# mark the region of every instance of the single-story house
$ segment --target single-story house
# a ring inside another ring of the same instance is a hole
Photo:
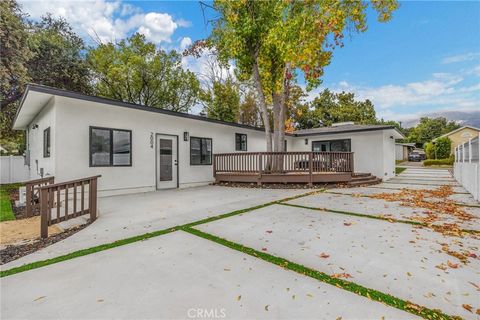
[[[266,147],[264,129],[241,124],[221,121],[197,115],[177,112],[97,97],[40,85],[31,84],[25,89],[12,129],[26,131],[26,161],[29,166],[31,179],[55,175],[55,181],[67,181],[101,174],[102,178],[98,182],[99,194],[104,195],[144,192],[167,188],[181,188],[208,184],[214,181],[212,161],[214,153],[225,153],[265,152]],[[380,125],[356,125],[351,122],[328,127],[296,131],[285,136],[285,143],[288,151],[353,151],[355,172],[370,173],[385,180],[395,176],[395,140],[405,137],[392,126]]]
[[[447,133],[443,135],[432,140],[434,142],[438,139],[443,137],[447,137],[452,141],[451,148],[451,154],[455,154],[455,149],[456,147],[465,143],[469,141],[469,140],[479,136],[480,132],[480,128],[475,127],[466,125],[468,126],[463,126],[457,129]]]
[[[415,143],[396,143],[395,146],[395,159],[398,160],[403,160],[407,161],[408,159],[408,155],[415,147]]]

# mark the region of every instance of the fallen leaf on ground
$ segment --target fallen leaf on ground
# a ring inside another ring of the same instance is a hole
[[[268,307],[269,309],[269,305],[267,305],[263,308],[265,308],[265,311],[269,311]]]
[[[454,263],[449,260],[448,259],[447,264],[450,268],[454,268],[454,269],[458,268],[459,265]]]
[[[337,274],[333,274],[332,277],[335,278],[353,278],[350,274],[346,273],[335,273]]]
[[[267,251],[267,248],[262,248],[262,251]]]
[[[37,301],[42,299],[46,297],[47,296],[41,296],[37,298],[32,301]]]
[[[346,226],[350,226],[353,224],[350,222],[344,222],[344,225]]]
[[[240,294],[237,298],[237,302],[238,301],[241,299],[241,295]]]
[[[329,258],[329,255],[327,254],[322,252],[319,256],[321,258]]]
[[[274,231],[270,230],[265,231],[268,233],[272,233]]]
[[[228,268],[224,268],[224,271],[230,271],[232,270]]]
[[[467,311],[472,312],[472,308],[473,309],[471,305],[467,304],[462,304],[462,307],[467,310]]]

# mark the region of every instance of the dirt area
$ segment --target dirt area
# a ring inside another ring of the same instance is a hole
[[[52,235],[45,239],[38,238],[26,243],[18,245],[8,245],[0,251],[0,265],[4,264],[39,250],[64,239],[81,230],[89,224],[86,224],[81,226],[70,229],[64,232],[59,233]]]
[[[0,223],[0,232],[1,236],[0,241],[0,246],[8,245],[20,242],[23,240],[30,240],[38,238],[40,234],[40,219],[39,215],[34,217],[16,220],[4,221]],[[53,225],[48,228],[49,235],[54,235],[63,231],[57,226]]]

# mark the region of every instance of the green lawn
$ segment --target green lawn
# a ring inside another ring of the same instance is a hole
[[[17,188],[21,186],[21,184],[8,184],[4,185],[0,185],[0,221],[14,220],[16,218],[15,217],[12,210],[10,199],[10,191]]]
[[[404,160],[395,160],[396,164],[400,164],[401,163],[406,161]]]
[[[400,167],[396,167],[395,170],[395,172],[397,175],[401,173],[405,170],[406,170],[406,168]]]

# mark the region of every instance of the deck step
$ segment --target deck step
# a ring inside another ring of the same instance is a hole
[[[361,186],[377,184],[381,182],[382,180],[373,175],[369,173],[355,173],[353,174],[352,175],[352,180],[347,184],[350,186]]]
[[[382,182],[382,179],[380,179],[374,176],[371,176],[369,179],[355,180],[350,181],[348,184],[350,186],[362,186],[373,185],[378,184]]]

